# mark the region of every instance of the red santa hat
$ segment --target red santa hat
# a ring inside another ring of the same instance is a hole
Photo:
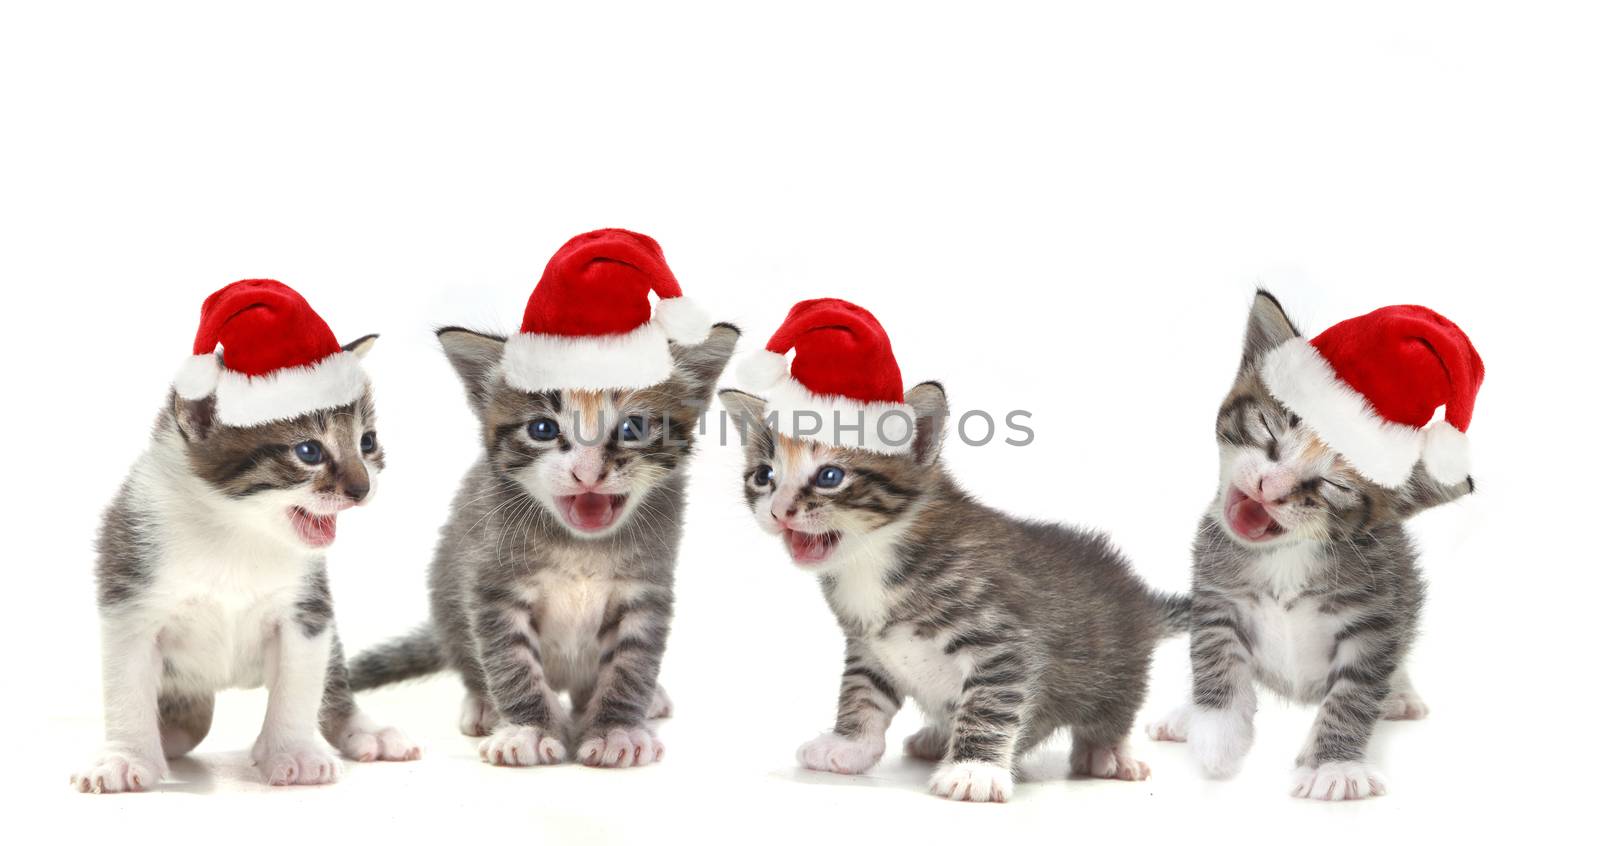
[[[765,396],[769,414],[776,412],[777,431],[841,446],[862,448],[888,454],[910,453],[914,431],[914,410],[904,402],[902,378],[885,330],[867,309],[841,299],[823,298],[798,302],[763,350],[745,359],[738,368],[739,381],[750,391]],[[792,350],[794,354],[792,365],[785,357]]]
[[[246,427],[349,404],[359,398],[369,385],[356,352],[344,350],[324,321],[298,292],[278,281],[263,279],[235,281],[205,299],[191,357],[185,361],[174,381],[174,389],[183,399],[196,400],[215,395],[217,420],[228,426]]]
[[[655,239],[622,229],[601,229],[573,237],[554,254],[528,300],[520,333],[508,339],[502,359],[503,376],[512,387],[531,392],[567,389],[623,389],[647,387],[669,379],[673,363],[668,343],[697,344],[709,335],[711,324],[706,314],[685,297]],[[658,297],[653,318],[649,293]]]
[[[1368,479],[1390,488],[1405,485],[1419,459],[1436,479],[1446,484],[1460,483],[1471,471],[1467,433],[1476,397],[1484,377],[1484,365],[1468,337],[1456,324],[1428,308],[1412,305],[1389,306],[1335,325],[1309,341],[1297,337],[1268,352],[1260,369],[1268,390]],[[1430,425],[1439,406],[1445,407],[1443,419]]]

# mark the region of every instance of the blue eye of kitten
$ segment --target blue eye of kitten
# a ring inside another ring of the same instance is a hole
[[[620,436],[623,441],[641,441],[648,435],[648,423],[645,417],[641,415],[632,415],[624,419],[620,427]]]
[[[371,432],[366,432],[361,437],[359,445],[360,449],[363,454],[370,454],[376,450],[377,446],[375,433]]]
[[[764,487],[771,483],[773,476],[773,469],[769,466],[764,464],[757,467],[752,476],[752,483],[758,487]]]
[[[307,465],[318,465],[324,462],[325,454],[322,445],[316,441],[307,441],[295,445],[294,450],[298,458]]]
[[[536,441],[552,441],[558,436],[560,429],[558,424],[555,420],[548,418],[540,418],[531,422],[528,427],[529,436]]]
[[[821,468],[818,472],[816,478],[816,485],[821,488],[833,488],[839,486],[845,478],[845,471],[839,467],[831,465]]]

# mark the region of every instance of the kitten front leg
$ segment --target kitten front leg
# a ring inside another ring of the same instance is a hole
[[[1022,733],[1030,691],[1036,683],[1036,674],[1021,651],[1001,648],[976,663],[964,683],[962,694],[952,719],[950,745],[944,762],[934,774],[930,786],[936,794],[959,801],[1002,802],[1008,801],[1014,790],[1013,769],[1018,741]]]
[[[1297,759],[1290,790],[1292,796],[1332,801],[1382,795],[1388,790],[1382,776],[1364,760],[1374,726],[1382,714],[1391,688],[1391,677],[1397,670],[1398,638],[1388,630],[1369,630],[1366,623],[1357,622],[1339,636],[1325,696],[1305,747]]]
[[[801,746],[797,753],[798,762],[807,769],[844,774],[858,774],[877,764],[885,752],[887,727],[902,705],[903,697],[894,687],[887,674],[854,637],[847,639],[846,659],[838,702],[836,723],[833,731],[819,736]]]
[[[102,670],[105,728],[105,740],[101,754],[89,765],[70,776],[70,783],[81,792],[106,793],[137,792],[153,788],[167,773],[160,736],[158,694],[161,680],[162,662],[156,635],[116,618],[102,618]]]
[[[532,608],[503,592],[479,590],[479,606],[472,623],[474,642],[494,709],[502,721],[479,746],[480,757],[487,763],[505,766],[529,766],[561,763],[566,757],[566,748],[560,737],[562,716],[555,695],[546,682],[541,656],[531,618]]]
[[[278,626],[265,651],[268,698],[266,714],[261,732],[253,747],[253,762],[270,785],[324,784],[336,781],[342,771],[337,758],[319,734],[320,718],[333,639],[332,628],[285,618]]]
[[[588,766],[615,767],[644,766],[661,759],[665,750],[646,721],[657,694],[657,677],[670,625],[672,600],[669,590],[658,585],[643,586],[614,601],[606,613],[597,635],[602,651],[594,691],[586,699],[576,760]]]
[[[1163,733],[1174,739],[1187,739],[1203,770],[1212,777],[1225,778],[1236,775],[1253,742],[1253,719],[1257,704],[1250,661],[1250,639],[1238,608],[1229,598],[1212,591],[1196,590],[1193,602],[1191,642],[1192,706],[1186,713],[1170,719]]]

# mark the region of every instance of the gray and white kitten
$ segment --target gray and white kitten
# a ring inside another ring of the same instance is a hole
[[[351,405],[251,427],[229,427],[215,420],[215,396],[191,402],[172,392],[157,421],[149,449],[139,458],[104,517],[98,543],[97,583],[101,630],[106,741],[101,755],[70,778],[80,792],[113,793],[152,789],[167,773],[166,759],[184,755],[200,743],[210,729],[216,690],[263,686],[269,690],[265,721],[252,750],[255,764],[267,782],[275,785],[328,783],[339,777],[340,764],[323,738],[351,759],[414,760],[420,751],[398,731],[376,725],[354,704],[335,627],[324,554],[334,535],[338,511],[370,500],[382,459],[370,392]],[[363,356],[376,336],[369,336],[345,348]]]
[[[1257,370],[1265,353],[1300,334],[1274,297],[1261,290],[1251,309],[1239,373],[1215,423],[1221,459],[1218,494],[1202,519],[1193,549],[1192,700],[1148,729],[1157,740],[1187,741],[1203,769],[1215,778],[1235,775],[1252,743],[1257,683],[1293,701],[1319,706],[1315,722],[1296,761],[1290,791],[1294,796],[1328,800],[1357,799],[1386,793],[1385,781],[1367,760],[1367,746],[1378,719],[1421,719],[1428,711],[1406,674],[1404,661],[1415,637],[1425,592],[1413,545],[1402,524],[1410,515],[1471,493],[1473,481],[1441,486],[1419,464],[1406,486],[1390,490],[1365,479],[1269,393]],[[1240,532],[1229,523],[1246,498],[1268,502],[1271,522],[1264,534],[1255,524]]]
[[[479,753],[487,763],[514,766],[560,763],[573,743],[577,760],[590,766],[621,767],[650,764],[664,751],[647,720],[667,716],[671,706],[656,681],[671,622],[675,563],[682,529],[687,465],[701,417],[740,333],[722,323],[698,346],[672,346],[673,372],[668,381],[640,390],[525,392],[508,386],[499,370],[505,338],[450,327],[438,335],[481,424],[484,453],[466,475],[430,569],[432,622],[411,635],[358,656],[351,664],[352,685],[359,690],[448,669],[458,671],[466,688],[459,728],[469,736],[486,736]],[[570,694],[571,716],[557,697],[562,691]]]
[[[834,730],[799,747],[798,759],[806,768],[843,773],[863,773],[884,755],[886,729],[908,696],[926,716],[926,726],[907,740],[906,753],[940,763],[930,782],[934,793],[960,801],[1007,801],[1014,791],[1013,769],[1024,754],[1065,726],[1072,728],[1074,773],[1128,780],[1148,778],[1150,768],[1135,758],[1127,739],[1145,695],[1152,650],[1161,637],[1187,630],[1188,600],[1152,592],[1105,536],[1056,524],[1019,520],[978,503],[951,479],[938,459],[949,407],[942,386],[928,381],[905,394],[918,416],[912,454],[892,455],[776,435],[764,425],[766,403],[751,394],[725,390],[718,396],[747,432],[744,496],[762,530],[783,537],[794,563],[815,575],[846,636],[845,662]]]

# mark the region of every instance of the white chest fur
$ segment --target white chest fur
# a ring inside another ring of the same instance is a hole
[[[150,586],[141,596],[138,613],[156,631],[169,687],[204,690],[262,685],[265,648],[280,626],[291,618],[315,559],[269,542],[253,543],[237,534],[214,533],[193,525],[175,524],[165,532]]]
[[[597,637],[607,608],[619,591],[627,587],[613,576],[610,557],[597,553],[573,552],[563,556],[535,576],[533,596],[539,645],[547,677],[553,688],[560,690],[584,689],[593,683],[600,655],[600,646]]]
[[[1261,598],[1244,609],[1252,639],[1253,658],[1259,674],[1282,693],[1303,700],[1319,698],[1324,691],[1334,658],[1335,637],[1346,621],[1337,615],[1322,613],[1317,597],[1303,595],[1302,591],[1320,564],[1311,545],[1303,544],[1277,551],[1260,559],[1257,572],[1263,589]]]
[[[902,624],[889,627],[880,634],[869,639],[869,648],[899,690],[908,695],[930,716],[946,712],[951,704],[959,699],[967,673],[956,657],[945,653],[943,638],[919,637],[911,625]]]

